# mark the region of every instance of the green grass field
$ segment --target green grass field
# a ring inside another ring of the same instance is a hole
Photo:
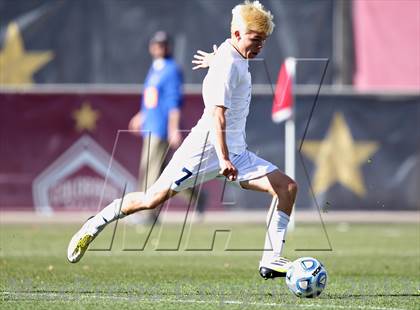
[[[327,224],[333,251],[295,251],[296,248],[325,248],[328,244],[319,225],[298,224],[295,230],[288,235],[285,255],[291,258],[302,256],[315,256],[324,263],[329,273],[327,288],[318,299],[299,299],[289,292],[283,279],[265,281],[259,275],[257,269],[261,251],[254,251],[263,245],[264,229],[263,225],[229,225],[232,230],[231,239],[227,238],[227,233],[218,234],[212,251],[197,250],[211,247],[213,225],[195,225],[189,238],[188,228],[184,234],[178,251],[176,250],[180,229],[179,225],[166,226],[161,230],[154,230],[149,238],[144,251],[137,251],[145,242],[148,231],[142,225],[131,226],[120,223],[114,241],[112,251],[89,251],[79,264],[69,264],[66,259],[67,242],[79,225],[2,225],[0,229],[1,241],[0,260],[1,280],[0,309],[57,308],[101,308],[188,309],[266,309],[270,308],[313,309],[420,309],[420,229],[418,224]],[[108,248],[112,235],[112,228],[108,228],[93,244],[94,249]],[[229,251],[225,251],[227,239]]]

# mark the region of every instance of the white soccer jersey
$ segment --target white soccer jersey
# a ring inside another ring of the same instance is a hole
[[[192,131],[209,132],[209,142],[214,145],[215,142],[213,110],[215,106],[223,106],[227,108],[225,113],[226,123],[226,141],[229,152],[235,154],[240,154],[247,148],[245,131],[246,123],[246,119],[249,112],[249,106],[251,98],[251,76],[248,70],[248,60],[242,57],[238,52],[231,44],[228,38],[219,48],[204,80],[202,90],[205,107],[202,117]]]
[[[216,153],[215,124],[213,112],[215,106],[225,106],[227,109],[225,113],[226,121],[226,139],[230,159],[238,170],[236,183],[257,178],[267,174],[279,168],[247,150],[247,145],[245,141],[245,129],[251,96],[251,78],[248,68],[248,61],[241,56],[227,39],[219,48],[208,72],[203,82],[203,96],[205,107],[202,117],[175,153],[157,182],[164,188],[169,187],[173,190],[178,191],[189,188],[218,177],[224,177],[219,174],[219,160]]]

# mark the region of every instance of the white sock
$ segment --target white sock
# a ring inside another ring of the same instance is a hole
[[[289,222],[289,216],[282,211],[274,210],[270,223],[267,223],[268,227],[266,234],[263,255],[262,254],[261,264],[267,264],[280,257],[282,252],[283,247],[285,240],[285,236],[287,231],[287,227]],[[268,216],[267,222],[269,221],[269,217],[272,209],[270,209]]]
[[[89,221],[89,230],[91,234],[95,235],[103,229],[108,224],[118,219],[120,219],[126,216],[120,209],[121,207],[121,199],[116,199],[113,201],[98,213],[91,219]]]

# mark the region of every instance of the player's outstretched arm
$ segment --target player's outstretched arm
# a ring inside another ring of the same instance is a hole
[[[192,63],[196,65],[191,69],[196,70],[202,68],[204,69],[210,67],[213,58],[217,51],[217,46],[213,44],[213,52],[208,53],[201,50],[198,50],[194,56],[193,57]]]

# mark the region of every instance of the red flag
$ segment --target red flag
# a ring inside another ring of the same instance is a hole
[[[293,112],[293,96],[292,92],[293,80],[294,62],[287,60],[283,64],[279,73],[274,96],[272,111],[272,118],[273,122],[279,123],[288,119],[292,116]]]

